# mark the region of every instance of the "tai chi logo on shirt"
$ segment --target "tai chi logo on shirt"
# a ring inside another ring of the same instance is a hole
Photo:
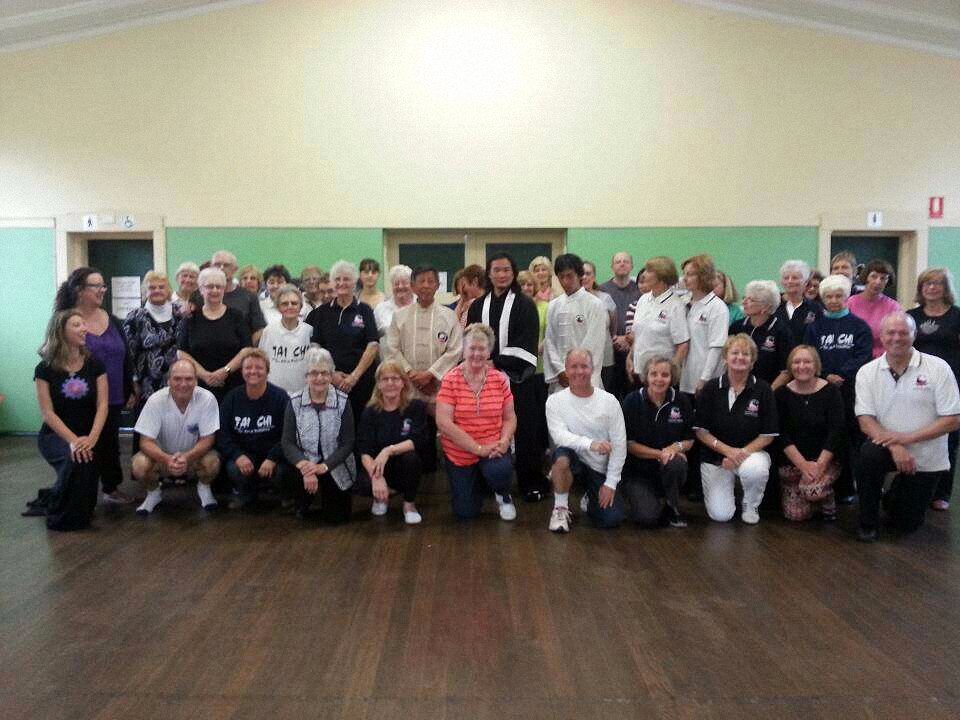
[[[767,336],[764,341],[762,349],[767,350],[775,350],[775,340],[773,336]]]
[[[923,334],[932,334],[938,331],[938,323],[933,320],[925,320],[919,327],[920,332]]]
[[[437,334],[437,338],[440,343],[445,343],[448,341],[449,337],[447,333],[443,331],[441,331]]]
[[[356,328],[364,328],[365,326],[364,321],[362,316],[358,314],[354,318],[352,322],[352,326]]]
[[[673,407],[670,412],[668,422],[673,423],[682,423],[683,421],[682,415],[679,407]]]
[[[401,429],[401,435],[405,436],[409,435],[411,430],[412,426],[411,420],[408,418],[404,418]]]
[[[188,433],[196,435],[199,435],[199,425],[196,423],[192,423],[185,426]]]
[[[926,389],[928,386],[928,381],[925,375],[918,375],[915,381],[916,388],[921,389]]]
[[[581,324],[585,323],[585,319],[582,314],[578,314],[575,318],[576,323]]]
[[[748,404],[745,410],[745,415],[753,417],[757,417],[759,413],[759,408],[760,404],[758,399],[751,399]]]

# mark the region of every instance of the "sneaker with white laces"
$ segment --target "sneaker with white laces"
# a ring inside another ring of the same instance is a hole
[[[375,516],[382,516],[386,514],[388,510],[388,503],[383,502],[373,501],[371,508],[371,514]]]
[[[588,512],[589,504],[589,498],[587,494],[585,494],[581,497],[580,504],[580,508],[581,512],[585,514]]]
[[[418,511],[414,509],[415,510],[409,510],[404,512],[404,520],[406,524],[411,525],[420,524],[422,520],[422,517]]]
[[[569,509],[564,506],[556,506],[552,512],[548,527],[550,531],[557,533],[570,533],[570,521],[571,515]]]
[[[756,508],[753,506],[744,503],[741,518],[744,523],[754,525],[758,523],[760,518]]]
[[[517,516],[517,511],[510,495],[504,495],[494,494],[499,507],[499,513],[502,520],[509,521],[515,520]]]

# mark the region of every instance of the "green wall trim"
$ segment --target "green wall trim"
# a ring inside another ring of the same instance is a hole
[[[756,279],[778,279],[780,265],[787,259],[803,259],[815,267],[818,247],[818,228],[814,226],[778,226],[774,227],[648,227],[626,228],[570,228],[567,232],[567,246],[569,251],[597,263],[599,279],[604,280],[609,277],[609,263],[614,253],[625,250],[633,255],[635,267],[639,267],[647,258],[659,255],[671,256],[678,264],[688,257],[701,253],[708,253],[713,257],[718,267],[731,276],[740,292],[746,282]]]
[[[929,229],[928,262],[930,267],[946,267],[952,271],[955,277],[960,273],[960,227],[937,227]]]
[[[172,274],[182,261],[202,262],[211,258],[213,253],[221,249],[228,249],[236,255],[240,265],[254,264],[261,270],[272,264],[284,264],[293,276],[298,276],[303,266],[314,265],[327,269],[340,258],[356,262],[369,256],[383,263],[383,230],[379,228],[224,228],[202,227],[172,227],[166,229],[168,274]],[[381,285],[385,273],[381,272]]]
[[[32,371],[39,360],[37,350],[42,342],[46,327],[51,314],[55,292],[55,231],[51,229],[25,228],[1,228],[0,233],[0,255],[3,259],[5,279],[0,285],[0,334],[0,390],[7,398],[0,406],[0,432],[37,432],[42,422],[36,400]]]

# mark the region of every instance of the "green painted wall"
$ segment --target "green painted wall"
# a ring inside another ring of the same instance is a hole
[[[928,263],[932,267],[939,267],[944,266],[952,270],[955,277],[960,275],[960,227],[939,227],[929,229]]]
[[[0,358],[0,392],[7,396],[0,408],[0,432],[38,431],[42,421],[37,406],[32,378],[34,368],[39,359],[36,351],[41,343],[52,308],[55,291],[55,232],[51,229],[13,229],[1,228],[0,233],[0,256],[3,260],[4,280],[0,285]]]
[[[672,257],[678,264],[687,257],[704,252],[711,254],[719,267],[734,279],[737,288],[741,291],[746,282],[755,279],[777,279],[780,266],[785,259],[803,259],[815,266],[817,257],[818,231],[816,227],[652,227],[648,228],[570,228],[567,233],[568,250],[598,264],[598,279],[604,280],[609,277],[609,262],[615,252],[625,250],[631,252],[637,267],[651,256],[664,255]]]
[[[166,232],[168,273],[173,273],[181,262],[189,260],[200,263],[211,258],[213,253],[221,249],[228,249],[236,255],[241,266],[253,264],[262,270],[270,264],[283,263],[295,277],[305,265],[315,265],[327,269],[340,258],[356,262],[365,257],[371,257],[383,263],[383,231],[376,228],[168,228]]]

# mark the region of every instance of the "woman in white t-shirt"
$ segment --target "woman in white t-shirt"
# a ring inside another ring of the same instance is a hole
[[[300,320],[300,313],[303,301],[300,291],[292,284],[282,286],[276,296],[275,304],[280,313],[280,318],[268,324],[262,333],[258,347],[269,355],[270,361],[268,381],[286,390],[291,396],[303,388],[303,379],[306,371],[305,356],[310,344],[312,326]]]

